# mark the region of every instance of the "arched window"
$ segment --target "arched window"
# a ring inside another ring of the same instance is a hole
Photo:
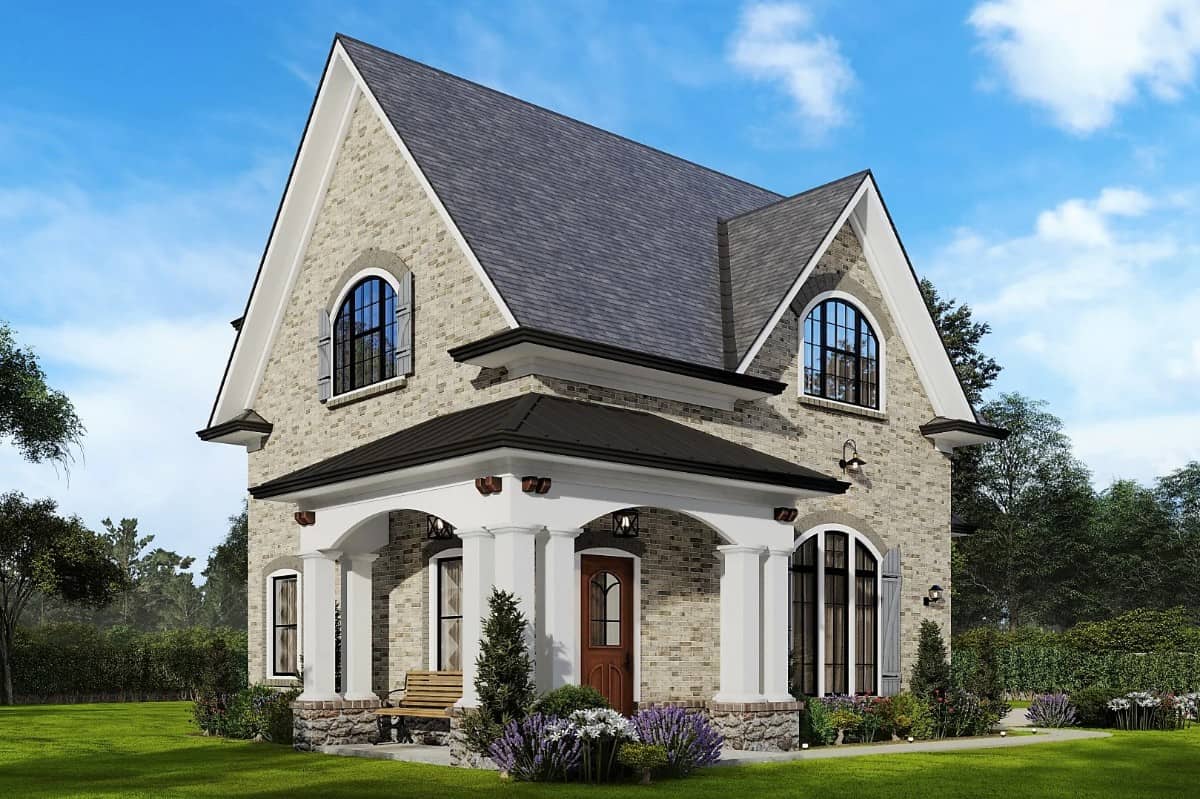
[[[874,331],[862,312],[844,300],[831,298],[821,302],[812,308],[804,322],[804,392],[808,395],[878,410],[880,402],[880,374],[878,341]]]
[[[296,570],[282,569],[267,575],[267,588],[269,635],[267,639],[269,677],[299,677],[300,623],[300,575]]]
[[[334,394],[339,394],[396,377],[397,329],[396,294],[390,283],[379,277],[371,276],[359,281],[348,293],[337,311],[333,327],[334,377]]]
[[[879,572],[877,559],[870,547],[856,534],[843,529],[819,531],[805,539],[793,552],[791,568],[791,610],[792,688],[797,695],[856,694],[875,694],[878,689],[878,640]]]

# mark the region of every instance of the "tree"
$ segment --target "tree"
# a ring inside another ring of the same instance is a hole
[[[138,562],[139,575],[136,590],[139,614],[139,625],[144,629],[174,629],[192,626],[198,623],[202,602],[201,590],[194,584],[194,577],[188,570],[194,562],[194,558],[161,548],[155,548]]]
[[[955,543],[955,624],[959,629],[1005,619],[1012,627],[1027,623],[1062,623],[1075,613],[1078,599],[1053,589],[1066,583],[1091,554],[1087,534],[1094,498],[1087,469],[1074,456],[1060,420],[1045,410],[1045,403],[1016,394],[1005,394],[982,409],[993,423],[1010,430],[1008,439],[981,446],[971,488],[955,507],[979,527],[976,533]]]
[[[155,537],[150,535],[139,538],[137,528],[138,524],[137,519],[123,518],[117,526],[108,518],[104,518],[101,523],[105,531],[102,536],[109,547],[113,559],[122,573],[124,586],[118,598],[115,609],[120,624],[130,625],[134,623],[136,611],[136,598],[135,593],[140,575],[140,553]]]
[[[995,360],[982,352],[980,345],[981,339],[991,331],[990,324],[974,321],[971,307],[966,304],[959,304],[955,299],[942,299],[931,281],[922,278],[920,288],[928,309],[941,336],[967,395],[973,404],[978,405],[982,400],[983,392],[993,384],[1002,369]]]
[[[927,619],[922,621],[919,630],[918,656],[911,675],[910,691],[920,697],[930,697],[937,693],[944,693],[950,688],[950,668],[947,658],[947,652],[940,627],[933,621]]]
[[[464,714],[461,728],[468,748],[477,754],[487,755],[490,746],[500,735],[504,726],[511,720],[524,718],[535,698],[536,690],[532,676],[533,664],[529,644],[529,625],[514,594],[494,588],[489,600],[489,614],[484,621],[474,683],[479,702],[478,707]]]
[[[89,530],[75,517],[67,519],[58,515],[55,502],[48,499],[30,501],[17,492],[0,496],[0,673],[3,683],[3,704],[13,704],[13,688],[10,656],[15,630],[30,599],[36,591],[72,602],[100,606],[110,601],[122,584],[122,574],[111,558],[105,542]]]
[[[1193,461],[1157,481],[1155,491],[1170,520],[1170,531],[1177,551],[1182,551],[1180,567],[1192,576],[1177,587],[1180,593],[1178,600],[1180,604],[1190,609],[1195,615],[1200,615],[1200,535],[1200,461]]]
[[[71,462],[71,446],[78,446],[85,429],[69,399],[62,393],[48,387],[37,357],[32,350],[18,348],[11,327],[0,321],[0,439],[11,438],[22,455],[31,462],[51,461],[65,466]]]
[[[225,539],[213,549],[206,568],[202,573],[205,578],[203,593],[203,618],[208,625],[245,629],[247,622],[247,577],[248,509],[244,503],[241,512],[229,518],[230,527]]]

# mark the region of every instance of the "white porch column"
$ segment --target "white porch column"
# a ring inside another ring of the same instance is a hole
[[[761,591],[760,584],[761,562],[765,546],[724,545],[716,547],[722,558],[722,571],[720,581],[720,690],[713,701],[744,703],[765,701],[760,685],[761,661],[761,617],[760,613]]]
[[[768,702],[786,702],[795,701],[789,690],[789,643],[788,639],[789,597],[788,583],[790,575],[789,568],[792,549],[769,547],[763,564],[762,607],[763,690]]]
[[[378,555],[371,553],[345,556],[341,559],[342,566],[343,682],[344,698],[348,700],[375,700],[379,698],[372,692],[372,646],[373,628],[372,565]]]
[[[327,701],[339,699],[335,686],[335,564],[341,553],[335,550],[320,550],[301,554],[303,563],[302,604],[302,667],[303,691],[297,700],[304,701]]]
[[[462,580],[462,654],[463,694],[457,705],[461,707],[478,707],[478,697],[475,689],[476,661],[479,655],[483,621],[487,614],[487,603],[493,581],[493,535],[486,529],[461,530],[456,533],[462,543],[463,555]]]
[[[536,536],[540,528],[529,526],[488,528],[493,537],[494,572],[493,584],[496,588],[515,594],[521,609],[530,625],[531,632],[536,622],[535,591],[535,548]]]
[[[541,560],[539,608],[541,612],[540,627],[542,632],[536,657],[539,689],[546,691],[577,682],[576,661],[579,655],[577,635],[578,617],[576,598],[579,590],[575,570],[575,540],[583,532],[582,528],[549,530]]]

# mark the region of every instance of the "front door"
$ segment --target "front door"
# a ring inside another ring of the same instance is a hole
[[[583,555],[581,559],[581,651],[582,683],[596,688],[607,698],[613,708],[626,715],[633,711],[633,611],[632,560],[628,558]]]

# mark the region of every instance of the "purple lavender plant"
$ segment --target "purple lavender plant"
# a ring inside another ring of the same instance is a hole
[[[535,713],[521,720],[515,720],[506,725],[502,734],[490,747],[489,753],[494,762],[514,779],[524,781],[565,781],[570,773],[579,767],[581,758],[581,742],[570,723],[560,719]]]
[[[703,715],[678,707],[669,706],[648,708],[638,712],[632,720],[640,741],[646,744],[663,746],[667,750],[668,767],[679,776],[685,776],[697,768],[714,764],[719,761],[724,740]]]
[[[1034,697],[1026,714],[1026,719],[1036,726],[1048,728],[1056,728],[1074,726],[1077,722],[1076,708],[1066,693],[1038,695]]]

